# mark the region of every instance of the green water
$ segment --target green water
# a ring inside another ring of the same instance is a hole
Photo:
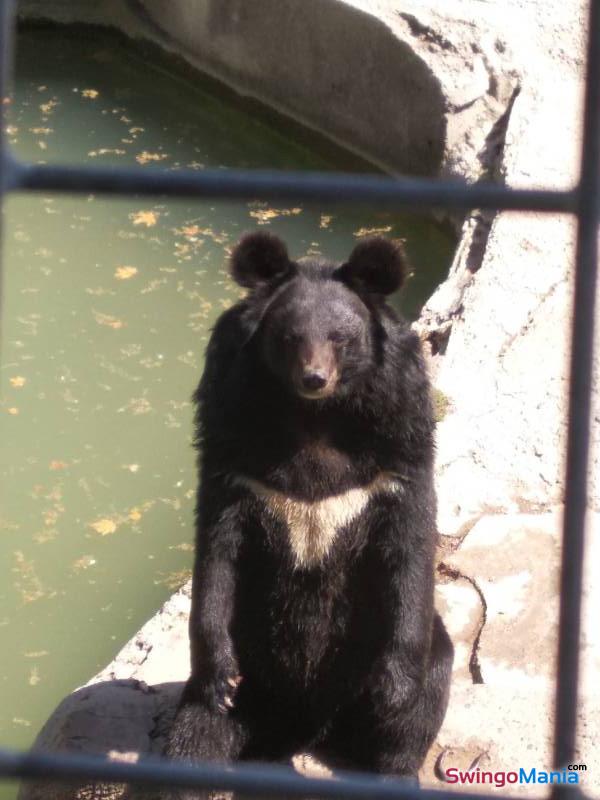
[[[341,259],[348,254],[362,231],[376,229],[404,238],[416,271],[401,304],[413,316],[447,269],[455,242],[428,219],[321,206],[163,201],[22,195],[7,201],[4,223],[3,258],[4,268],[0,413],[0,745],[27,747],[60,698],[98,671],[190,573],[194,484],[190,396],[200,374],[208,331],[218,314],[240,296],[225,273],[227,255],[241,232],[261,225],[285,238],[294,257],[314,252]],[[169,61],[156,60],[119,37],[80,29],[69,35],[52,28],[19,32],[15,88],[9,105],[8,139],[20,157],[35,161],[130,165],[140,168],[267,167],[306,169],[365,169],[364,164],[271,115],[260,114],[198,77],[193,78]]]

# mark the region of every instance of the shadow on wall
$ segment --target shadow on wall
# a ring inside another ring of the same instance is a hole
[[[169,49],[176,49],[192,62],[245,93],[249,93],[302,122],[320,130],[388,170],[424,175],[440,173],[446,142],[446,100],[439,81],[427,64],[382,21],[345,3],[328,0],[304,0],[300,8],[295,0],[261,0],[259,14],[253,4],[232,0],[187,0],[166,5],[160,0],[134,0],[135,9]]]

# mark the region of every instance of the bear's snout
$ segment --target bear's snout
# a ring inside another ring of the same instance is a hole
[[[310,391],[317,391],[324,388],[327,383],[327,376],[322,371],[316,370],[318,371],[309,371],[305,373],[302,378],[302,383],[304,388]]]
[[[317,399],[329,396],[335,391],[338,377],[338,373],[334,350],[329,342],[317,343],[303,342],[298,353],[298,363],[294,382],[299,393],[309,399]]]

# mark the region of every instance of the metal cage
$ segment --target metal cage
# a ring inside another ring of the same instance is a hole
[[[39,165],[17,161],[0,139],[0,195],[15,190],[116,195],[131,194],[207,198],[318,200],[393,207],[530,211],[569,213],[577,218],[575,282],[571,344],[565,491],[554,733],[553,766],[558,769],[575,759],[582,582],[590,430],[598,224],[600,215],[600,0],[590,0],[582,153],[579,183],[571,190],[511,189],[489,183],[469,186],[459,182],[428,179],[231,169],[171,173],[167,171]],[[417,789],[398,780],[348,773],[335,780],[301,777],[285,767],[249,765],[223,766],[210,765],[186,766],[148,758],[134,764],[109,762],[99,757],[25,753],[0,749],[0,779],[80,780],[125,783],[147,788],[163,786],[228,791],[263,797],[362,798],[374,800],[420,796],[423,800],[482,799],[492,795]],[[14,22],[13,0],[0,0],[0,97],[4,97],[10,72]],[[578,785],[552,784],[553,800],[566,793],[584,796]]]

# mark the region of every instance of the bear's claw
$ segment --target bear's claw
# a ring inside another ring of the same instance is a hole
[[[237,675],[233,677],[222,678],[216,682],[214,691],[215,703],[216,708],[220,713],[225,714],[235,707],[235,698],[239,685],[242,680],[242,675]]]

